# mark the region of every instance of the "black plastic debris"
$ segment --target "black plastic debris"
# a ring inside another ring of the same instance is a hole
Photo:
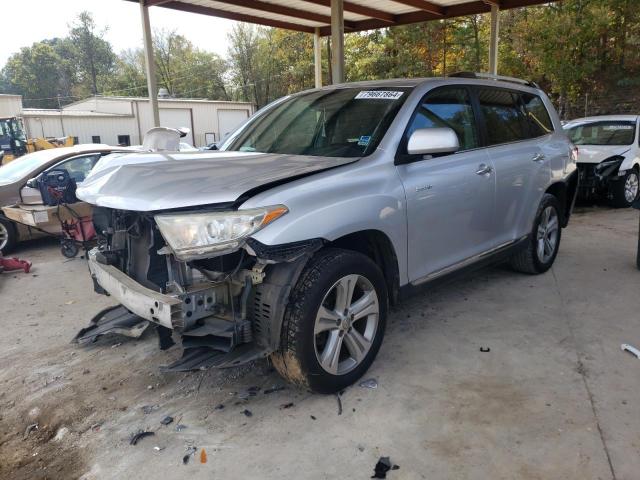
[[[252,417],[253,415],[253,414],[250,410],[246,409],[242,412],[246,417]]]
[[[183,424],[179,424],[177,425],[176,426],[176,431],[179,432],[183,431],[183,430],[187,429],[187,426]]]
[[[174,420],[174,418],[170,416],[166,416],[159,422],[163,425],[167,425],[171,424]]]
[[[265,389],[263,393],[265,394],[269,394],[284,390],[287,388],[284,386],[275,386],[268,389]]]
[[[312,420],[316,420],[316,417],[314,415],[310,415],[310,417]]]
[[[39,426],[36,422],[35,424],[32,424],[26,427],[24,435],[25,438],[29,436],[29,434],[33,431],[38,430]]]
[[[216,404],[215,410],[221,410],[225,408],[224,404],[218,404],[217,406]]]
[[[492,350],[488,347],[480,347],[480,352],[486,353],[491,351]]]
[[[250,387],[245,391],[238,394],[238,397],[242,400],[246,400],[250,397],[256,396],[262,388],[255,386],[251,386],[253,387]]]
[[[288,409],[294,406],[294,403],[292,402],[291,402],[284,404],[280,405],[280,409],[282,410],[284,409]]]
[[[187,464],[192,456],[194,456],[197,451],[197,447],[191,446],[192,447],[188,447],[186,453],[183,457],[183,464]]]
[[[387,474],[391,470],[398,470],[400,467],[397,465],[392,464],[389,457],[380,457],[380,458],[375,466],[374,470],[374,474],[371,478],[381,479],[385,479]]]
[[[342,403],[340,396],[340,394],[336,394],[336,397],[338,405],[338,415],[342,415],[343,410]]]
[[[143,431],[141,430],[131,436],[130,441],[130,445],[135,445],[142,439],[146,437],[155,435],[155,433],[150,431]]]

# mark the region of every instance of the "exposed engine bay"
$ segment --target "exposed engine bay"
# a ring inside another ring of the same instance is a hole
[[[95,207],[93,219],[99,242],[89,255],[89,264],[96,292],[116,297],[123,305],[118,311],[102,312],[91,322],[100,328],[82,330],[79,341],[95,340],[93,333],[109,333],[109,321],[120,334],[127,324],[139,331],[142,318],[156,326],[162,349],[169,348],[177,335],[184,350],[183,358],[166,368],[173,370],[188,370],[219,366],[237,365],[269,354],[278,348],[278,334],[286,297],[306,259],[324,244],[318,239],[274,247],[263,245],[250,237],[241,248],[232,252],[188,261],[179,260],[164,240],[153,214]]]

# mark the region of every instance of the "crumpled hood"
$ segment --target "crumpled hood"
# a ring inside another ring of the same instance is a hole
[[[630,146],[626,145],[620,146],[612,146],[606,145],[602,146],[598,145],[578,145],[578,163],[582,163],[597,164],[613,156],[624,154],[630,150]]]
[[[244,152],[210,152],[190,153],[136,153],[106,157],[98,163],[76,192],[78,198],[90,204],[117,209],[137,211],[155,211],[237,201],[242,194],[252,189],[289,178],[301,176],[357,161],[357,158],[312,157],[306,156]]]

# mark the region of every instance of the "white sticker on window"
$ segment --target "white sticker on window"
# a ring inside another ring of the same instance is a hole
[[[374,99],[395,100],[399,99],[403,94],[405,92],[399,91],[381,91],[377,90],[375,91],[360,91],[355,97],[355,99]]]
[[[634,127],[631,125],[610,125],[606,126],[603,126],[603,130],[607,131],[610,130],[632,130]]]

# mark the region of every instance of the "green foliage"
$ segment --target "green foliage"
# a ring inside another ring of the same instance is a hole
[[[640,84],[640,11],[637,0],[565,0],[538,6],[501,11],[499,72],[503,74],[534,80],[550,93],[564,116],[580,113],[586,95],[595,100],[611,99],[624,88],[631,92]],[[260,107],[282,96],[314,86],[313,37],[308,34],[237,23],[229,36],[228,60],[197,48],[184,37],[172,31],[156,31],[153,38],[159,87],[167,89],[173,96],[244,100],[253,102]],[[71,26],[68,37],[39,42],[13,55],[0,74],[1,91],[22,93],[28,106],[57,107],[59,94],[62,103],[94,93],[143,96],[147,94],[143,49],[127,50],[116,56],[89,14],[83,12]],[[385,78],[442,76],[457,71],[484,71],[488,70],[489,15],[478,15],[349,34],[345,36],[346,77],[349,82]],[[330,76],[328,38],[322,38],[322,65],[324,84]],[[616,111],[620,105],[611,100],[601,110]],[[36,103],[32,98],[44,98]]]

